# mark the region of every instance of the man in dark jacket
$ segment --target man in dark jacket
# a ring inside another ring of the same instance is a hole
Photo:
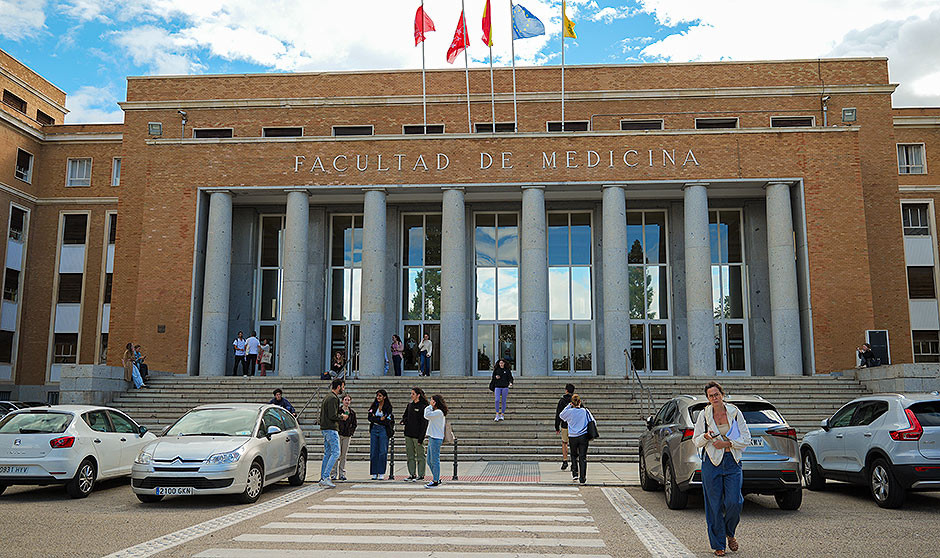
[[[338,459],[340,451],[340,444],[338,430],[339,421],[348,419],[349,415],[341,412],[339,396],[343,388],[344,380],[336,379],[331,382],[331,389],[322,402],[319,420],[320,429],[324,439],[324,455],[321,467],[321,478],[319,484],[327,488],[335,488],[335,484],[330,479],[330,472]]]
[[[424,410],[429,403],[422,389],[416,386],[411,392],[411,399],[402,417],[401,423],[404,427],[404,432],[406,445],[407,463],[409,475],[405,480],[411,482],[424,479],[426,466],[426,456],[423,444],[428,426],[428,421],[424,417]]]
[[[283,397],[282,389],[278,388],[273,391],[273,398],[269,401],[269,405],[270,404],[278,405],[284,408],[292,414],[296,416],[296,410],[292,405],[287,399]]]
[[[560,418],[560,412],[566,408],[571,401],[572,394],[575,392],[575,386],[569,382],[565,387],[565,393],[560,399],[556,407],[555,420],[555,424],[556,434],[561,435],[562,453],[563,460],[561,470],[566,470],[568,466],[568,424]]]

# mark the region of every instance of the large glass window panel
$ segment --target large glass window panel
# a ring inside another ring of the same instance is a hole
[[[667,289],[666,268],[657,266],[646,268],[646,284],[647,306],[646,318],[651,319],[664,319],[668,318],[667,303],[668,299],[666,289]]]
[[[643,214],[639,212],[627,212],[627,239],[628,263],[633,264],[639,264],[643,263]]]
[[[548,266],[569,265],[569,239],[568,214],[549,213],[547,218],[548,224]]]
[[[518,303],[519,297],[519,275],[518,268],[499,268],[498,273],[498,319],[503,320],[517,320],[519,313]]]
[[[650,369],[658,371],[661,370],[668,370],[668,345],[667,326],[664,324],[649,324],[650,340]]]
[[[360,320],[361,287],[361,268],[355,268],[351,270],[352,274],[351,291],[350,295],[351,299],[351,319],[355,321]]]
[[[479,266],[492,266],[496,265],[496,216],[493,214],[479,214],[476,218],[475,238],[476,264]]]
[[[736,265],[725,268],[724,272],[727,272],[727,278],[723,281],[728,285],[728,289],[725,294],[727,303],[726,306],[728,318],[740,319],[744,318],[744,304],[743,281],[742,274],[743,266]]]
[[[403,356],[403,368],[410,370],[417,370],[419,366],[419,355],[418,346],[422,338],[421,333],[421,326],[416,324],[408,324],[403,327],[404,331],[404,336],[403,343],[404,347]]]
[[[591,267],[571,267],[571,319],[592,319],[591,294]]]
[[[726,248],[726,262],[731,263],[739,263],[743,262],[742,236],[741,225],[741,213],[737,211],[724,212],[720,212],[721,218],[725,225],[724,231],[727,237],[725,242]]]
[[[405,284],[403,306],[403,319],[410,320],[421,320],[422,298],[421,289],[423,281],[422,269],[407,269],[403,272]]]
[[[665,213],[661,212],[647,212],[644,214],[645,222],[645,247],[646,263],[666,263],[665,230]]]
[[[496,320],[496,268],[477,268],[477,292],[476,296],[477,302],[476,319],[481,320]]]
[[[266,269],[261,271],[261,301],[260,306],[261,310],[260,315],[261,320],[278,320],[278,304],[279,270],[275,269]]]
[[[516,356],[516,326],[511,324],[499,324],[498,327],[499,356],[507,361],[513,369],[515,368]]]
[[[436,215],[427,215],[425,224],[426,256],[425,265],[432,266],[441,266],[442,228],[442,216],[438,214]]]
[[[498,217],[498,257],[500,266],[519,266],[519,238],[517,218],[516,214],[500,214]]]
[[[495,354],[498,349],[495,344],[495,326],[492,324],[479,324],[477,330],[477,370],[489,370],[493,367],[495,360]]]
[[[570,370],[569,361],[569,345],[568,324],[552,324],[551,328],[552,334],[552,366],[553,370],[562,371],[566,371]]]
[[[440,320],[441,304],[441,269],[429,268],[425,270],[424,298],[425,314],[425,319],[432,320]]]
[[[712,275],[712,283],[713,313],[715,319],[720,319],[724,316],[721,286],[721,266],[713,265],[711,269]]]
[[[261,259],[261,267],[278,267],[280,264],[280,235],[281,231],[282,217],[278,216],[267,216],[262,218]]]
[[[722,359],[722,324],[714,324],[715,348],[716,366],[716,370],[724,370]]]
[[[592,252],[591,247],[591,217],[589,213],[572,213],[571,218],[571,265],[590,265]]]
[[[346,306],[348,297],[345,296],[345,274],[350,270],[345,270],[341,268],[333,268],[332,273],[331,298],[331,304],[330,319],[335,320],[344,320],[348,319],[348,314]]]
[[[718,213],[714,211],[709,211],[709,238],[711,253],[711,262],[714,264],[721,263],[720,256],[720,249],[718,217]]]
[[[405,215],[403,219],[404,225],[404,233],[403,238],[404,246],[405,266],[420,266],[424,265],[424,236],[423,217],[420,215]]]
[[[629,266],[628,271],[629,315],[631,320],[641,320],[645,318],[644,314],[645,302],[645,293],[646,287],[643,266]]]
[[[727,344],[727,348],[728,370],[735,371],[745,370],[745,355],[744,324],[735,324],[729,323],[726,328]]]
[[[348,265],[352,262],[346,261],[349,245],[351,241],[352,216],[333,216],[333,227],[331,243],[331,265],[335,266]],[[266,229],[263,233],[263,238],[262,242],[264,245],[267,234]],[[264,255],[261,260],[264,261]],[[265,248],[262,248],[263,253]]]
[[[633,366],[637,370],[646,370],[645,357],[646,353],[645,346],[644,324],[630,324],[630,355]]]
[[[355,220],[355,226],[352,230],[352,265],[355,267],[361,267],[362,263],[363,239],[362,217],[357,217]]]
[[[571,313],[570,309],[569,288],[569,268],[565,267],[549,268],[549,316],[551,320],[569,320]]]
[[[575,356],[575,370],[583,371],[592,369],[592,325],[589,323],[579,323],[573,324],[574,332]]]

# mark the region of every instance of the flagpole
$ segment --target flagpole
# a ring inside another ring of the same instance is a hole
[[[425,41],[423,38],[421,42],[422,62],[422,87],[423,109],[423,133],[427,135],[427,112],[426,89],[425,57]],[[426,16],[424,10],[424,0],[421,0],[422,22],[421,21],[422,36],[424,35],[425,29],[424,19]]]
[[[465,0],[461,0],[462,8],[462,22],[464,34],[464,42],[465,46],[464,50],[465,64],[465,73],[467,97],[468,123],[468,133],[473,133],[471,115],[469,76],[468,50],[469,48],[469,37],[466,23],[465,6]],[[495,123],[494,125],[494,132],[495,130]]]
[[[564,40],[565,36],[564,22],[565,14],[565,7],[563,1],[563,11],[561,41],[561,64],[562,68],[561,77],[561,131],[565,132],[565,107],[564,94],[565,56]]]
[[[493,131],[495,134],[496,130],[495,105],[494,75],[493,72],[493,66],[492,47],[490,44],[489,49],[490,77],[491,85],[491,111],[493,126]],[[490,34],[492,34],[492,26],[490,29]]]
[[[513,32],[514,26],[513,1],[510,0],[510,19],[511,43],[512,65],[513,104],[514,116],[514,132],[518,132],[518,121],[517,109],[516,88],[515,60],[514,45],[515,37]]]

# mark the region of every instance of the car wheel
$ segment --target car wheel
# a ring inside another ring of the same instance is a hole
[[[802,487],[796,489],[775,493],[774,495],[776,502],[779,508],[785,510],[798,510],[802,501]]]
[[[66,485],[66,490],[70,497],[77,499],[87,497],[93,490],[95,485],[97,472],[95,464],[91,459],[87,458],[81,462],[75,475]]]
[[[665,500],[668,508],[673,510],[686,509],[688,501],[688,494],[680,490],[676,482],[674,469],[670,462],[664,460],[663,468],[664,472],[664,480]]]
[[[890,465],[883,459],[879,458],[872,463],[869,469],[869,482],[872,495],[877,504],[883,508],[897,508],[901,506],[905,497],[905,491],[899,484],[890,468]]]
[[[826,480],[819,467],[812,450],[808,449],[803,451],[802,462],[803,475],[806,487],[811,490],[816,491],[824,489]]]
[[[152,503],[156,503],[162,501],[165,497],[160,495],[146,494],[138,494],[136,495],[140,502],[148,504]]]
[[[642,491],[657,491],[660,487],[659,483],[654,480],[648,475],[648,471],[646,465],[644,452],[642,448],[639,449],[639,462],[638,466],[639,470],[639,477]]]
[[[305,451],[302,451],[298,460],[294,475],[288,478],[288,481],[291,486],[299,486],[303,484],[306,478],[307,462],[307,455]]]
[[[245,491],[239,495],[239,501],[246,504],[255,503],[259,498],[263,489],[264,473],[263,468],[259,460],[252,463],[248,473]]]

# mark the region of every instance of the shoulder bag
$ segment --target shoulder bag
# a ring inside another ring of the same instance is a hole
[[[455,438],[451,425],[451,421],[445,421],[445,428],[443,442],[449,444],[454,444]]]
[[[589,441],[599,438],[599,434],[597,428],[596,422],[592,414],[587,410],[589,418],[587,425],[586,435]]]

